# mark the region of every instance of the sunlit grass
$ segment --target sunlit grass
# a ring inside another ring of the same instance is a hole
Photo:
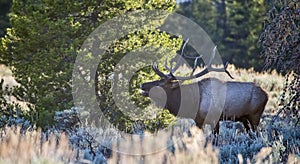
[[[69,141],[67,137],[63,132],[57,135],[54,134],[47,136],[39,130],[28,131],[21,133],[21,127],[13,128],[6,127],[6,128],[2,130],[0,134],[1,138],[0,143],[0,163],[54,163],[59,162],[57,163],[69,162],[75,158],[74,153],[70,146]]]

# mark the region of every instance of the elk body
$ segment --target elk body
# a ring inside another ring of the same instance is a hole
[[[220,69],[212,68],[210,67],[211,61],[215,54],[213,54],[208,66],[204,70],[197,74],[189,77],[176,77],[171,73],[174,71],[170,71],[170,74],[165,74],[160,71],[155,63],[152,67],[153,69],[161,78],[160,80],[144,83],[141,86],[143,96],[149,96],[156,104],[169,110],[172,114],[176,116],[194,119],[197,126],[201,128],[205,124],[209,124],[215,127],[215,132],[219,132],[219,120],[225,120],[238,121],[242,122],[247,131],[251,130],[256,130],[268,99],[267,93],[261,88],[250,82],[226,82],[213,78],[207,78],[200,81],[189,84],[181,84],[183,81],[204,75],[210,70],[219,72],[224,71],[231,77],[230,73],[226,69],[228,64],[226,64],[225,68]]]
[[[151,96],[150,96],[156,104],[162,104],[165,102],[158,102],[163,100],[163,93],[157,88],[155,91],[155,87],[159,87],[162,88],[166,95],[167,100],[166,100],[164,108],[168,109],[173,115],[182,117],[191,118],[195,120],[197,126],[201,128],[203,125],[204,121],[217,129],[214,130],[218,131],[218,124],[220,120],[229,120],[242,122],[247,130],[251,129],[256,130],[268,99],[267,94],[258,86],[253,83],[239,82],[224,82],[214,78],[207,78],[195,83],[180,86],[177,81],[169,81],[165,79],[142,84],[140,89],[144,90],[143,95],[145,96],[149,96],[150,90],[153,89]],[[205,121],[209,112],[210,112],[217,117],[211,117]],[[225,97],[220,95],[218,91],[222,92],[222,91],[226,90]],[[184,103],[183,111],[179,113],[181,103]],[[219,102],[216,101],[222,101],[223,98],[225,102],[223,105],[218,106]],[[196,90],[198,90],[199,96],[195,96]],[[196,97],[200,99],[194,99],[193,97]],[[195,109],[197,109],[195,113]]]

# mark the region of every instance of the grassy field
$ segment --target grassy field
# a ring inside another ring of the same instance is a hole
[[[284,78],[275,72],[269,72],[257,73],[252,70],[236,69],[231,65],[229,70],[235,78],[234,81],[243,81],[254,82],[262,87],[269,95],[269,100],[262,118],[258,132],[245,133],[240,123],[222,122],[219,135],[213,135],[209,129],[204,128],[203,130],[193,127],[186,131],[182,128],[191,125],[189,120],[180,119],[178,125],[173,128],[171,133],[162,137],[147,132],[129,137],[121,133],[116,132],[112,129],[91,129],[89,130],[81,128],[72,129],[54,128],[46,132],[42,132],[33,128],[29,128],[19,123],[17,127],[9,127],[3,128],[0,132],[0,163],[300,163],[300,131],[299,124],[288,124],[284,119],[274,117],[280,107],[278,106],[279,98],[284,86]],[[10,84],[18,84],[11,78],[11,72],[4,67],[0,67],[0,77],[4,78]],[[125,144],[132,154],[127,154],[121,151],[116,151],[121,149]],[[69,118],[65,122],[72,119],[72,110],[64,113]],[[98,138],[93,138],[89,133],[98,133]],[[152,149],[152,153],[143,154],[142,152],[147,152]],[[108,145],[112,146],[112,150],[106,147]],[[152,140],[147,140],[147,136]],[[160,146],[164,149],[156,148]],[[215,76],[211,74],[207,76]]]

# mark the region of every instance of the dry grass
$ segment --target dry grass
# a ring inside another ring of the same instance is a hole
[[[19,82],[18,84],[12,76],[12,74],[11,70],[9,70],[5,65],[1,65],[0,63],[0,79],[3,79],[4,81],[4,83],[2,87],[4,87],[9,86],[7,87],[12,88],[14,86],[19,86]]]
[[[1,131],[0,152],[0,163],[52,163],[59,162],[57,163],[69,162],[74,159],[74,154],[70,146],[69,141],[66,135],[62,133],[57,136],[55,135],[50,135],[47,140],[45,135],[40,130],[22,133],[20,131],[20,127],[16,128],[8,128],[8,127]]]
[[[139,138],[130,140],[125,144],[129,145],[133,145],[130,148],[132,154],[123,154],[125,153],[115,151],[112,156],[108,161],[108,163],[145,163],[150,164],[163,163],[170,164],[175,163],[182,164],[180,163],[198,164],[200,160],[202,164],[203,163],[218,163],[218,149],[215,149],[211,143],[205,146],[205,139],[203,131],[196,127],[192,127],[190,130],[190,137],[185,132],[180,138],[176,135],[171,135],[164,138],[155,136],[154,141],[141,140],[141,143]],[[159,147],[163,145],[164,149],[159,150],[149,154],[143,154],[142,152],[147,149],[149,150],[154,149],[155,146]],[[114,150],[118,150],[118,146],[114,146]],[[182,133],[178,128],[176,133]],[[140,153],[135,154],[134,151],[138,151]]]
[[[160,137],[153,136],[155,140],[151,142],[138,135],[125,139],[122,137],[118,139],[126,142],[114,145],[112,156],[106,161],[109,163],[146,163],[152,164],[161,163],[168,164],[179,163],[177,164],[186,163],[196,164],[201,163],[271,163],[278,162],[276,151],[282,150],[275,145],[262,147],[258,152],[255,152],[255,143],[248,145],[250,141],[259,143],[262,138],[258,136],[250,138],[249,134],[232,132],[231,129],[224,132],[217,137],[220,146],[216,146],[211,143],[211,137],[216,138],[206,134],[200,129],[196,127],[192,127],[187,134],[181,131],[173,132],[170,136]],[[50,134],[46,140],[46,134],[39,131],[28,131],[20,133],[20,128],[7,128],[1,132],[0,153],[0,163],[95,163],[95,159],[91,161],[84,159],[83,150],[75,151],[77,149],[72,149],[68,139],[64,133]],[[245,144],[254,155],[253,157],[245,157],[241,154],[233,155],[231,151],[241,151],[229,149],[238,149],[238,144]],[[290,154],[288,157],[288,163],[298,163],[300,159],[298,154]],[[229,161],[224,162],[220,155],[221,148],[224,153],[229,153]],[[161,149],[147,154],[142,154],[152,148],[165,146],[165,149]],[[129,155],[119,150],[123,145],[130,151]],[[227,146],[225,151],[223,145]],[[262,131],[261,133],[266,133]]]

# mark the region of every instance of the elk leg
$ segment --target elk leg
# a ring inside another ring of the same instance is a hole
[[[252,115],[254,116],[249,116],[249,121],[252,127],[253,131],[256,131],[260,120],[261,115]]]
[[[244,120],[246,121],[242,123],[244,124],[244,125],[248,133],[250,130],[251,129],[254,131],[258,130],[257,129],[257,125],[258,127],[259,119],[257,122],[255,119],[251,119],[253,118],[249,116],[249,118]]]
[[[200,114],[197,114],[195,120],[194,120],[196,124],[197,127],[201,129],[204,127],[202,127],[203,125],[204,119],[203,119],[198,115]]]
[[[220,127],[219,122],[217,122],[213,130],[214,135],[215,134],[219,134],[219,131]]]
[[[201,129],[202,129],[202,123],[195,122],[197,127]]]
[[[243,117],[236,120],[239,121],[243,123],[244,127],[248,133],[251,128],[249,125],[249,119],[247,117]],[[251,124],[251,123],[250,122],[250,124]]]

